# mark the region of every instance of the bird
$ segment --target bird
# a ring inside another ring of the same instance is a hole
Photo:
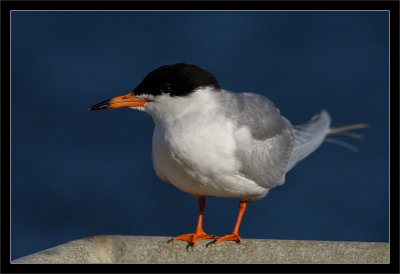
[[[294,126],[281,113],[271,100],[256,93],[237,93],[223,89],[214,75],[208,71],[196,65],[184,63],[178,63],[161,66],[152,71],[129,93],[103,101],[90,107],[89,110],[101,110],[127,107],[145,112],[151,116],[155,124],[152,140],[152,159],[155,172],[160,179],[197,199],[199,211],[195,232],[174,237],[169,242],[184,241],[193,247],[199,240],[212,239],[207,245],[228,241],[243,242],[238,231],[248,203],[260,200],[266,196],[272,188],[283,185],[286,173],[314,151],[326,140],[333,136],[345,136],[358,138],[362,136],[348,131],[370,126],[364,123],[353,124],[334,128],[330,127],[331,119],[329,113],[323,108],[306,123]],[[232,233],[222,236],[216,236],[203,231],[203,215],[207,196],[234,198],[240,199],[238,215]],[[347,143],[335,141],[351,149],[355,148]]]

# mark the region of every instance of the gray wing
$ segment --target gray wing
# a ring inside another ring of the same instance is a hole
[[[240,93],[240,94],[223,91],[223,97],[221,95],[222,105],[227,106],[225,113],[229,119],[235,121],[236,127],[235,134],[235,138],[237,145],[236,155],[241,163],[240,174],[249,179],[266,188],[271,188],[284,183],[286,167],[293,147],[293,137],[292,126],[288,120],[280,115],[279,111],[270,100],[257,94],[247,93]]]

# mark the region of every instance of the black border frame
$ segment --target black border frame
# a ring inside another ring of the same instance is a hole
[[[303,272],[314,273],[318,272],[337,273],[341,272],[362,273],[399,273],[399,173],[397,169],[399,156],[399,33],[399,1],[392,1],[246,1],[104,1],[1,1],[1,53],[3,61],[1,65],[2,81],[1,104],[2,102],[1,115],[2,122],[1,135],[3,152],[10,151],[10,62],[10,24],[11,10],[386,10],[390,11],[390,125],[390,181],[390,264],[304,264],[284,265],[286,264],[264,266],[256,264],[249,265],[245,264],[227,265],[216,269],[216,265],[185,264],[177,265],[147,265],[140,269],[135,266],[119,264],[84,265],[80,264],[43,265],[37,264],[30,265],[10,264],[10,246],[5,243],[9,243],[10,231],[10,188],[9,184],[10,176],[10,156],[8,152],[1,154],[2,163],[1,206],[1,237],[4,243],[1,248],[1,272],[21,272],[26,273],[35,272],[42,273],[95,272],[102,273],[112,272],[119,273],[142,271],[147,272],[207,272],[211,271],[222,272],[253,272],[257,273],[270,272]]]

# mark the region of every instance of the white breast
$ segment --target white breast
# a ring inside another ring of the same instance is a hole
[[[155,112],[148,111],[153,117],[156,125],[153,135],[153,162],[156,173],[161,179],[194,196],[211,196],[245,198],[252,199],[257,196],[265,196],[268,191],[254,182],[243,177],[238,173],[241,164],[235,156],[236,147],[234,123],[221,114],[210,94],[204,92],[192,95],[198,98],[190,98],[185,102],[179,98],[179,104],[174,106],[173,111],[180,107],[179,119],[173,119],[174,115],[167,113],[162,117],[154,117]],[[167,106],[172,107],[178,101],[174,101]],[[160,107],[157,111],[160,113]]]

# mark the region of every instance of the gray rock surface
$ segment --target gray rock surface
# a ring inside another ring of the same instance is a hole
[[[178,241],[168,243],[169,237],[137,236],[94,236],[73,241],[39,252],[13,260],[12,263],[143,263],[389,263],[389,243],[363,242],[340,242],[318,241],[278,240],[256,239],[244,239],[240,245],[235,242],[227,242],[206,246],[211,240],[200,240],[194,248],[187,247],[187,242]]]

